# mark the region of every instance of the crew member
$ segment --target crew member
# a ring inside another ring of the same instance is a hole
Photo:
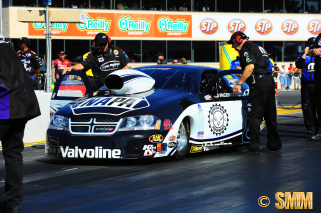
[[[64,51],[61,51],[58,55],[59,58],[54,60],[53,77],[53,82],[56,83],[56,82],[62,74],[63,71],[66,67],[71,66],[70,60],[66,59],[67,56]]]
[[[309,51],[309,55],[310,57],[314,57],[315,61],[314,69],[315,71],[314,75],[315,95],[315,100],[317,112],[319,115],[321,111],[321,32],[315,39],[313,44],[311,46]],[[321,138],[321,116],[318,116],[317,122],[317,126],[316,130],[315,135],[312,136],[311,139],[316,140],[320,140]]]
[[[32,82],[34,89],[36,89],[37,83],[37,77],[40,72],[40,65],[38,61],[37,60],[38,57],[34,51],[33,51],[29,48],[31,44],[30,40],[26,37],[23,37],[17,42],[20,43],[20,49],[17,53],[25,69],[28,73],[29,77]]]
[[[247,122],[249,129],[250,142],[249,145],[241,148],[237,153],[259,153],[260,137],[260,125],[265,118],[268,133],[267,136],[268,140],[266,146],[262,151],[274,151],[282,148],[281,140],[277,131],[275,96],[275,86],[274,81],[269,70],[270,63],[268,55],[264,48],[248,41],[249,38],[242,32],[235,32],[227,43],[232,44],[232,47],[240,53],[240,59],[243,75],[239,78],[239,82],[236,83],[233,88],[233,93],[238,94],[241,88],[241,85],[246,81],[250,87],[250,91],[248,99],[248,105]]]
[[[235,60],[232,61],[230,66],[230,70],[241,70],[242,69],[240,65],[240,59],[239,61],[240,57],[238,55]]]
[[[116,46],[111,45],[111,39],[104,33],[98,33],[95,37],[94,41],[96,49],[91,52],[83,62],[77,64],[70,67],[66,67],[63,72],[64,74],[73,70],[81,70],[86,71],[92,69],[94,75],[95,81],[95,88],[92,89],[95,91],[104,86],[104,82],[107,75],[114,71],[121,69],[128,69],[129,58],[126,55],[124,51],[120,48]]]
[[[315,66],[314,57],[310,57],[308,54],[310,48],[314,41],[314,37],[310,37],[306,43],[305,51],[299,55],[297,60],[296,60],[295,64],[297,68],[302,69],[301,84],[302,85],[301,90],[301,99],[304,122],[309,134],[315,135],[317,128],[316,104],[316,95],[314,81]]]
[[[23,183],[23,159],[22,152],[24,149],[23,138],[25,126],[27,121],[40,115],[40,110],[35,92],[33,90],[32,83],[29,79],[29,73],[26,72],[25,69],[11,44],[5,41],[4,37],[0,34],[0,140],[2,144],[2,152],[5,163],[5,170],[4,197],[4,202],[1,207],[0,212],[21,212],[21,202],[23,198],[21,191]]]
[[[93,90],[94,87],[95,89],[95,80],[93,74],[92,69],[88,69],[90,70],[85,71],[90,84]],[[91,52],[87,52],[87,53],[83,55],[83,61],[84,61],[86,60],[88,56]]]
[[[178,64],[178,59],[173,59],[172,64]]]
[[[158,59],[157,61],[157,65],[163,64],[167,64],[167,62],[164,58],[164,54],[161,52],[160,52],[156,55]]]

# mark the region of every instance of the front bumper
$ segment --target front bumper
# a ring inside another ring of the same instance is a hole
[[[150,142],[149,139],[152,135],[160,134],[165,138],[168,131],[149,130],[147,131],[139,131],[117,132],[111,136],[89,136],[73,135],[66,131],[48,130],[46,140],[45,156],[49,157],[68,158],[89,158],[102,159],[106,158],[119,159],[130,159],[153,158],[158,151],[165,153],[166,143],[161,143],[163,148],[159,149],[159,144]],[[146,154],[147,147],[153,150],[153,153]]]

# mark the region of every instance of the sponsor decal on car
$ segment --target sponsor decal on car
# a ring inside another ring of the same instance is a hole
[[[213,133],[213,134],[220,135],[225,131],[228,124],[229,118],[228,120],[228,115],[224,107],[219,104],[214,104],[210,109],[208,119],[209,117],[208,123],[209,121],[209,127]]]
[[[203,110],[200,104],[198,104],[198,110],[200,116],[203,112]]]
[[[219,142],[213,143],[215,142],[209,142],[202,144],[207,147],[218,146],[229,145],[229,146],[233,144],[230,142],[226,143],[225,141],[220,141],[222,142],[217,143]]]
[[[163,140],[163,136],[160,134],[155,134],[157,135],[153,135],[149,137],[149,141],[153,143],[161,143]]]
[[[177,146],[177,142],[169,142],[167,146],[170,148],[173,148]]]
[[[194,145],[196,146],[191,146],[190,153],[196,153],[204,151],[203,150],[203,145]]]
[[[67,145],[65,149],[63,146],[60,146],[61,151],[63,159],[64,158],[109,158],[121,158],[120,156],[121,154],[121,150],[119,149],[104,149],[101,147],[95,146],[95,149],[79,149],[78,146],[75,146],[75,148],[70,148]]]
[[[173,142],[174,141],[176,140],[176,136],[173,135],[169,137],[169,141]]]
[[[203,138],[204,136],[204,131],[198,131],[197,134],[197,138]]]
[[[145,97],[141,98],[125,97],[104,97],[102,98],[92,98],[84,100],[77,104],[70,106],[73,113],[73,114],[77,115],[82,114],[101,114],[116,115],[120,115],[127,112],[144,108],[149,107],[149,103]],[[113,113],[108,113],[106,112],[106,108],[118,108],[118,110]],[[134,107],[139,104],[139,107]]]
[[[170,120],[169,119],[165,119],[164,122],[164,129],[167,130],[171,130],[172,128],[172,124]]]
[[[203,99],[208,100],[212,100],[212,98],[209,94],[203,97],[205,98]]]
[[[157,146],[157,152],[163,152],[167,151],[167,144],[165,143],[158,143]]]
[[[144,151],[144,156],[153,156],[155,153],[156,155],[156,153],[155,149],[156,151],[156,146],[152,145],[144,145],[143,149],[145,152]]]

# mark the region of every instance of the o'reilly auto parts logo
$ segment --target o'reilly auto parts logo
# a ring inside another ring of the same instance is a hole
[[[136,20],[132,18],[129,16],[121,16],[118,21],[118,27],[120,31],[124,32],[128,31],[132,31],[136,32],[139,31],[144,33],[145,34],[149,32],[151,28],[151,21],[147,21],[146,19],[138,19]]]
[[[228,125],[228,121],[229,121],[227,112],[226,111],[223,106],[222,106],[219,104],[214,104],[210,109],[208,119],[209,117],[209,127],[213,133],[214,134],[219,135],[223,133]]]
[[[65,149],[63,146],[60,146],[61,151],[63,159],[64,158],[122,158],[120,157],[121,153],[121,150],[119,149],[104,149],[101,147],[96,146],[95,149],[79,149],[78,146],[75,146],[75,148],[70,148],[67,145]]]
[[[158,29],[162,32],[175,32],[183,34],[186,34],[188,31],[190,24],[190,22],[186,21],[184,20],[186,19],[181,19],[173,20],[168,17],[162,17],[158,19],[157,24]]]
[[[52,23],[52,30],[57,30],[61,32],[66,32],[68,28],[69,24],[67,23]],[[33,23],[32,25],[35,30],[45,30],[46,28],[46,23]]]
[[[107,33],[110,31],[111,23],[112,21],[105,18],[95,18],[97,19],[92,18],[89,16],[87,16],[87,18],[86,23],[79,23],[76,25],[77,27],[80,31],[91,30],[91,31],[94,30],[101,31],[105,33]]]

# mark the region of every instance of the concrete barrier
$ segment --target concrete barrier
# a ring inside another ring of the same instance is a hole
[[[38,142],[45,141],[46,133],[46,131],[48,127],[50,119],[50,105],[51,93],[45,93],[44,91],[40,91],[36,90],[35,92],[38,100],[41,112],[41,115],[33,119],[28,121],[26,125],[25,132],[23,140],[26,143]]]

